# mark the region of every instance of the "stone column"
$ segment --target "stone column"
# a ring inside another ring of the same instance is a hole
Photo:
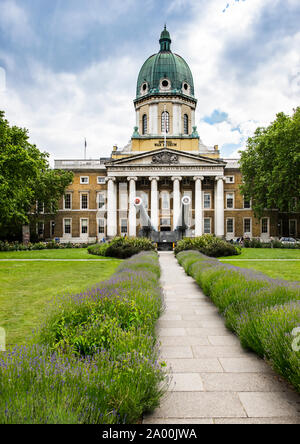
[[[107,236],[110,238],[115,237],[117,234],[117,208],[116,185],[116,178],[111,177],[107,177],[106,180],[108,184],[107,189]]]
[[[158,185],[159,177],[150,177],[149,179],[151,182],[151,223],[155,230],[158,230],[158,223],[159,213],[158,215],[159,206],[158,189]]]
[[[216,233],[215,233],[217,237],[224,237],[224,220],[225,222],[224,215],[224,178],[223,176],[221,177],[216,177],[217,184],[216,189],[216,206],[215,210],[216,226]]]
[[[129,236],[132,237],[136,237],[136,208],[134,204],[134,203],[136,196],[136,181],[139,179],[136,177],[128,177],[129,185]]]
[[[204,179],[203,175],[198,177],[194,177],[195,185],[195,237],[204,235],[203,234],[203,213],[202,192],[202,182]]]
[[[173,229],[174,231],[177,226],[178,220],[179,220],[181,204],[180,193],[180,182],[182,179],[182,177],[172,177],[173,185]]]

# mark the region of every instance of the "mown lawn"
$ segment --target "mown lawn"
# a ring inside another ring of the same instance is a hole
[[[0,261],[0,327],[5,328],[7,337],[7,347],[24,344],[30,339],[32,330],[39,326],[45,315],[48,303],[54,297],[59,294],[72,293],[77,293],[111,276],[121,261],[114,259],[103,260],[105,261],[87,262],[30,262]],[[45,253],[48,257],[57,254],[62,258],[82,259],[85,253],[79,250],[59,250],[55,251],[29,252],[35,257],[45,259]],[[63,253],[68,254],[70,257],[63,257]]]
[[[261,272],[273,278],[282,279],[292,281],[300,281],[300,250],[284,249],[260,249],[244,248],[241,255],[232,257],[220,258],[220,261],[227,264],[231,264],[243,268],[250,268]],[[247,261],[247,259],[251,259],[251,261]],[[284,259],[288,259],[288,261],[284,261]],[[290,260],[292,259],[297,259],[294,261]]]
[[[61,259],[101,259],[101,257],[88,254],[87,249],[79,248],[81,249],[72,249],[52,250],[30,251],[5,252],[0,252],[0,259]]]
[[[244,261],[228,261],[220,260],[225,264],[230,264],[239,267],[244,268],[248,268],[256,270],[261,272],[272,278],[278,279],[282,279],[292,281],[300,281],[300,261],[290,261],[286,262],[282,261],[250,261],[252,262]]]
[[[242,248],[242,254],[238,256],[231,256],[223,259],[300,259],[300,249],[280,249],[258,248]]]

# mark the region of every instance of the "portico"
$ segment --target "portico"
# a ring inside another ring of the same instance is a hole
[[[171,230],[175,230],[180,216],[181,198],[186,195],[191,198],[189,225],[189,229],[192,235],[199,236],[204,233],[204,215],[215,220],[216,229],[214,234],[224,237],[224,173],[225,163],[219,159],[210,159],[189,153],[183,153],[176,150],[163,148],[154,152],[134,155],[127,158],[113,160],[106,163],[108,188],[107,199],[107,236],[112,237],[118,234],[118,184],[127,184],[128,208],[128,236],[136,236],[141,228],[139,213],[134,204],[136,196],[140,197],[154,229],[159,231],[167,227]],[[203,196],[204,188],[211,193],[211,206],[205,208]],[[143,184],[146,180],[151,186],[144,190]],[[166,223],[169,219],[170,223]]]

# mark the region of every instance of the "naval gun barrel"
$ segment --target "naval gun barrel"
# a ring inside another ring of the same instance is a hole
[[[175,231],[179,232],[182,238],[183,237],[184,237],[186,230],[189,228],[188,225],[189,214],[191,202],[191,198],[188,196],[183,196],[182,200],[181,201],[181,207],[179,216],[177,224]]]
[[[150,237],[152,232],[156,232],[156,231],[152,224],[151,220],[145,207],[143,201],[140,197],[136,197],[134,201],[134,204],[138,213],[139,210],[140,215],[141,225],[141,229],[139,235],[139,236],[144,237]]]

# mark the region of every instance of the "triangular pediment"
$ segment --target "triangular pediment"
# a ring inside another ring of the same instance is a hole
[[[226,166],[226,163],[221,159],[214,159],[187,152],[166,148],[161,148],[163,149],[154,150],[137,154],[133,154],[125,158],[112,160],[106,163],[106,167],[129,166],[165,166],[169,165],[180,166],[204,166],[217,167]]]

